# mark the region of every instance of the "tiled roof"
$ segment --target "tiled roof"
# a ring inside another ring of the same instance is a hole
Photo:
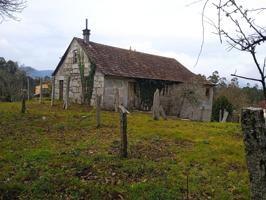
[[[101,44],[93,42],[85,43],[83,39],[78,38],[74,38],[81,46],[85,51],[91,60],[96,64],[96,68],[100,70],[103,74],[112,76],[134,78],[152,79],[159,80],[166,80],[180,82],[185,82],[194,77],[195,75],[175,59],[133,51]],[[64,55],[57,67],[60,67],[61,63],[65,56]],[[55,74],[58,69],[56,69],[54,73]]]

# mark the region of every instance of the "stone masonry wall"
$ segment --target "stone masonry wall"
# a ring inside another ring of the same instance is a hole
[[[119,100],[123,105],[127,107],[128,101],[128,81],[129,83],[130,79],[117,78],[113,77],[105,77],[104,86],[104,95],[103,106],[105,109],[112,110],[114,109],[115,90],[115,88],[118,88],[120,100]]]
[[[96,93],[97,94],[102,96],[101,103],[103,106],[104,92],[104,78],[105,78],[103,74],[100,72],[96,71],[95,73],[94,80],[94,87],[91,100],[91,105],[95,106],[96,97]]]
[[[180,114],[179,118],[184,118],[193,120],[206,121],[210,121],[211,119],[212,106],[213,94],[213,88],[209,86],[198,84],[174,84],[169,86],[168,87],[168,92],[161,91],[160,99],[163,107],[168,115],[172,115],[176,116]],[[191,98],[183,98],[184,90],[194,91],[192,95],[191,93]]]
[[[79,66],[78,63],[73,63],[73,52],[74,50],[78,50],[83,57],[84,55],[84,76],[88,76],[90,69],[90,63],[88,58],[83,50],[78,43],[74,40],[73,41],[70,45],[70,48],[66,57],[55,76],[55,99],[59,99],[59,81],[62,80],[64,81],[63,98],[65,98],[66,86],[66,81],[65,81],[67,76],[70,76],[70,83],[69,98],[70,102],[78,103],[82,103],[82,86],[80,76]],[[93,104],[95,98],[96,90],[96,88],[100,95],[103,95],[103,93],[104,75],[99,72],[96,70],[94,80],[94,87],[91,102]]]

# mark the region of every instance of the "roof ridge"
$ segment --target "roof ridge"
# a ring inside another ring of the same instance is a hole
[[[101,45],[107,47],[119,49],[125,51],[132,53],[145,54],[145,55],[154,56],[167,59],[170,59],[178,62],[175,58],[163,56],[149,53],[139,51],[126,49],[124,48],[113,46],[99,43],[90,41],[90,43],[93,43],[97,45]],[[85,43],[87,45],[83,40],[83,39],[76,37],[73,38],[76,39],[81,40],[81,42]]]

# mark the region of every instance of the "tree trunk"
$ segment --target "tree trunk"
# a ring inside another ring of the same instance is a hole
[[[242,109],[241,117],[241,121],[242,129],[244,137],[245,150],[246,154],[247,166],[249,173],[250,184],[251,194],[251,200],[262,200],[266,199],[266,142],[265,121],[262,109],[251,108]]]
[[[96,128],[100,128],[101,124],[100,114],[101,110],[101,96],[100,95],[96,95]]]
[[[53,76],[52,79],[52,87],[51,100],[51,106],[55,105],[54,104],[55,92],[55,76]]]
[[[266,100],[266,86],[264,78],[261,83],[262,83],[263,93],[265,102]]]

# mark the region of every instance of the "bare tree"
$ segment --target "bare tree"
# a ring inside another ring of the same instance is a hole
[[[260,82],[262,86],[264,95],[264,99],[266,100],[266,88],[265,77],[266,58],[260,59],[262,58],[258,55],[259,47],[260,45],[265,44],[266,38],[266,27],[260,24],[259,25],[258,15],[262,15],[265,14],[266,8],[261,7],[259,8],[249,8],[246,6],[241,5],[239,0],[199,0],[204,3],[202,15],[203,33],[204,31],[204,23],[207,22],[214,26],[216,30],[219,37],[221,44],[225,38],[229,51],[235,49],[242,52],[246,52],[250,54],[254,64],[254,66],[259,73],[260,77],[258,78],[248,77],[239,75],[235,73],[230,75],[235,77]],[[217,17],[215,20],[212,18],[208,18],[205,11],[208,6],[214,6],[217,11]],[[204,42],[203,38],[201,50]],[[233,29],[229,27],[233,27]]]
[[[26,1],[24,0],[0,0],[0,23],[4,21],[5,19],[10,18],[10,19],[17,20],[17,16],[16,18],[15,13],[19,13],[23,11],[23,10],[26,6]]]

